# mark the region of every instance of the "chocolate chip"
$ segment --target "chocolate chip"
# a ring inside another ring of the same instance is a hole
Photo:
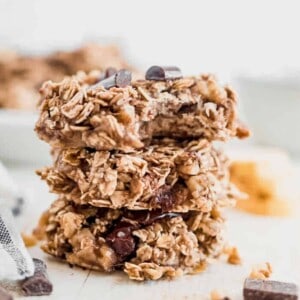
[[[97,151],[93,148],[87,147],[84,149],[89,153],[94,153]]]
[[[262,299],[285,300],[294,300],[298,299],[298,286],[292,283],[287,283],[276,281],[264,280],[250,279],[246,279],[244,284],[243,295],[245,300],[258,300]]]
[[[127,70],[121,70],[111,76],[101,81],[92,87],[96,87],[100,85],[107,89],[108,89],[112,87],[124,87],[128,86],[131,82],[131,72]]]
[[[145,76],[147,80],[163,81],[179,79],[182,78],[182,74],[180,69],[178,67],[172,66],[151,66],[147,71]]]
[[[124,87],[128,86],[131,82],[132,76],[131,72],[127,70],[121,70],[115,74],[115,79],[116,87]]]
[[[3,300],[13,300],[13,297],[9,294],[7,290],[1,287],[0,288],[0,299]]]
[[[124,222],[120,222],[106,238],[107,243],[112,247],[119,256],[122,262],[126,257],[127,257],[131,255],[135,250],[135,245],[136,247],[135,241],[132,235],[132,232],[135,228],[132,224]]]
[[[117,69],[113,68],[114,67],[110,67],[106,69],[102,72],[101,73],[99,77],[97,78],[96,83],[97,83],[104,80],[105,79],[110,77],[117,73]]]
[[[183,105],[182,105],[178,112],[179,113],[183,113],[181,114],[187,113],[191,113],[196,111],[198,106],[197,104],[185,104]]]
[[[21,284],[22,289],[25,295],[28,296],[37,296],[48,295],[52,293],[53,287],[52,283],[49,281],[47,271],[47,267],[45,263],[41,260],[37,259],[33,259],[35,267],[35,271],[33,276],[25,279]]]

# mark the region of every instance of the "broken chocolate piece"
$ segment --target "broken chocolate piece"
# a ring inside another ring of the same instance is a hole
[[[298,300],[298,288],[296,284],[276,281],[264,280],[251,279],[247,278],[244,284],[243,295],[245,300],[258,300],[262,299],[283,300]]]
[[[0,287],[0,300],[13,300],[13,297],[9,294],[7,290],[2,287]]]
[[[26,296],[37,296],[48,295],[52,293],[53,287],[52,283],[49,281],[47,273],[47,267],[45,263],[41,260],[39,259],[33,259],[35,267],[35,270],[34,275],[24,280],[21,285],[23,291]]]
[[[178,67],[172,66],[151,66],[147,71],[145,76],[147,80],[165,81],[169,80],[173,80],[182,78],[182,74],[180,69]]]
[[[94,88],[99,85],[103,86],[104,88],[109,89],[113,87],[124,87],[128,86],[131,82],[131,72],[127,70],[124,69],[117,72],[111,76],[101,81],[92,87],[93,88]]]

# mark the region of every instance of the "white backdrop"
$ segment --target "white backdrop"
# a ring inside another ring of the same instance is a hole
[[[261,73],[266,72],[270,73],[283,68],[295,68],[300,67],[299,55],[300,51],[299,34],[300,23],[299,12],[299,1],[204,1],[191,0],[181,1],[162,0],[140,1],[129,0],[101,1],[86,0],[82,1],[42,0],[0,0],[0,45],[17,47],[23,51],[47,51],[61,47],[67,48],[78,44],[85,40],[96,40],[100,37],[121,38],[126,44],[129,56],[142,66],[147,66],[155,63],[180,65],[185,72],[200,72],[205,71],[216,72],[224,77],[240,71]]]

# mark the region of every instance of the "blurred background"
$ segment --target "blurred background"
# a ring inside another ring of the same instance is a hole
[[[250,142],[263,145],[271,145],[285,149],[294,156],[300,155],[300,142],[295,135],[300,129],[299,115],[300,109],[300,61],[299,57],[300,47],[298,36],[300,26],[299,1],[172,1],[168,0],[136,1],[99,1],[87,0],[83,1],[35,0],[20,1],[12,0],[0,0],[0,43],[2,64],[10,60],[17,61],[11,76],[24,72],[24,68],[35,70],[37,74],[28,76],[27,81],[40,76],[42,72],[39,65],[30,61],[22,64],[9,51],[14,51],[19,55],[39,56],[47,57],[57,51],[73,51],[91,42],[103,45],[116,45],[122,53],[124,61],[138,70],[144,71],[152,64],[180,66],[184,74],[215,73],[222,82],[229,83],[239,92],[242,117],[250,126],[254,134]],[[9,84],[1,86],[3,102],[0,117],[0,136],[3,144],[0,154],[0,159],[12,161],[25,161],[22,153],[26,153],[26,161],[45,161],[48,155],[44,155],[45,147],[32,134],[33,120],[31,113],[37,100],[33,100],[37,95],[29,92],[21,85],[18,89],[11,79]],[[0,71],[0,78],[5,81],[3,67]],[[36,78],[35,89],[46,78],[41,78],[40,83]],[[56,75],[51,72],[48,79],[56,79]],[[12,108],[17,109],[19,113],[7,111]],[[67,58],[70,64],[77,59]],[[14,98],[19,98],[17,104],[13,104]],[[85,56],[96,55],[92,51]]]
[[[36,0],[19,1],[13,0],[1,0],[0,37],[2,46],[12,47],[26,53],[33,53],[48,52],[60,49],[72,49],[86,41],[108,39],[121,39],[126,44],[126,51],[135,64],[148,67],[154,62],[168,64],[179,64],[187,73],[204,72],[208,71],[223,75],[235,75],[238,71],[253,72],[258,75],[281,71],[285,68],[295,68],[300,65],[299,54],[300,46],[298,41],[298,32],[300,23],[298,1],[200,1],[194,0],[180,1],[160,0],[144,1],[122,1],[118,0],[104,1],[84,0],[86,1]]]

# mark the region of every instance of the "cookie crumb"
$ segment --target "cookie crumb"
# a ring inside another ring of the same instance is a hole
[[[224,253],[228,255],[227,262],[230,264],[237,265],[241,265],[242,263],[242,261],[239,253],[237,247],[227,247],[224,249]]]
[[[49,216],[49,214],[48,212],[44,212],[41,216],[38,223],[37,227],[34,229],[32,233],[35,238],[39,241],[43,240],[45,238],[46,234],[46,228]]]
[[[205,271],[207,267],[207,263],[205,262],[200,262],[193,270],[192,274],[195,274],[200,273]]]
[[[210,299],[213,300],[230,300],[230,298],[225,296],[217,290],[212,290],[214,291],[211,291],[210,295]]]
[[[265,279],[270,278],[271,274],[272,276],[273,270],[271,264],[268,262],[264,263],[257,266],[253,267],[251,272],[249,276],[250,279]]]
[[[21,233],[22,238],[24,243],[26,247],[32,247],[36,245],[38,241],[37,242],[37,238],[33,235],[29,234]]]

